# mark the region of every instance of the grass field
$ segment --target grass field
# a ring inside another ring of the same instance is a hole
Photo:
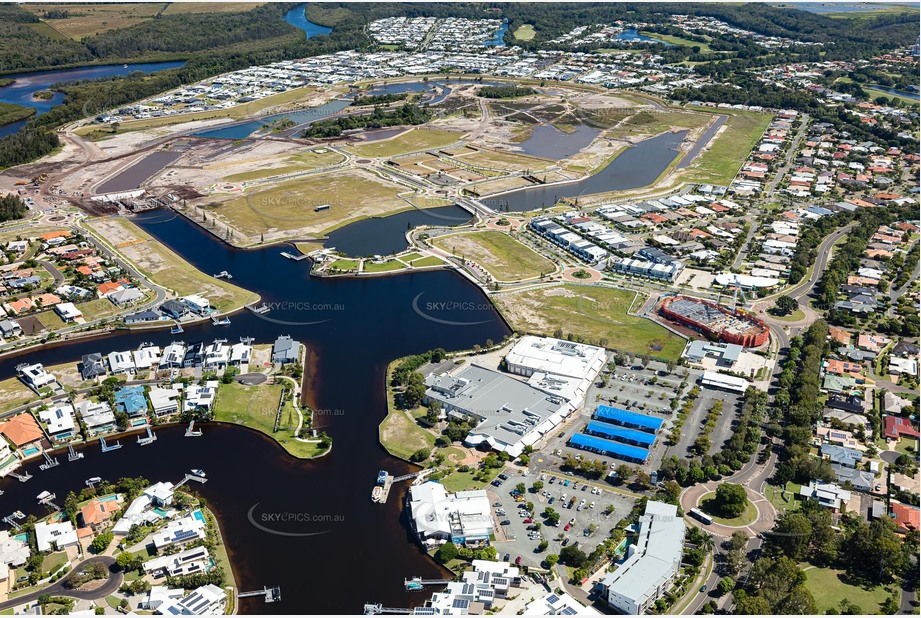
[[[441,236],[432,240],[433,245],[456,256],[470,259],[480,264],[498,281],[516,281],[534,278],[544,273],[551,273],[556,269],[553,263],[503,232],[491,231],[468,232]]]
[[[720,132],[711,142],[681,174],[684,180],[722,185],[727,185],[731,182],[770,122],[772,114],[752,112],[740,112],[732,111]]]
[[[430,129],[414,129],[390,139],[354,145],[347,149],[359,156],[366,157],[389,157],[401,154],[434,148],[440,148],[456,142],[462,135],[454,132]]]
[[[359,260],[349,259],[338,259],[333,262],[330,266],[331,269],[346,271],[352,270],[356,270],[360,262]]]
[[[241,182],[257,180],[268,177],[302,172],[335,165],[345,160],[341,154],[328,150],[323,153],[308,151],[288,158],[283,161],[284,165],[277,167],[261,167],[255,170],[228,175],[223,178],[229,182]]]
[[[265,384],[257,386],[244,386],[235,382],[230,384],[221,386],[214,404],[214,416],[215,420],[239,424],[259,431],[269,436],[290,454],[299,458],[308,458],[316,455],[317,448],[314,444],[306,443],[295,440],[292,432],[296,429],[299,417],[289,401],[282,412],[280,427],[278,433],[273,433],[277,407],[283,386],[282,384]]]
[[[514,32],[514,37],[519,40],[523,40],[527,41],[531,40],[536,36],[536,32],[531,24],[523,24],[517,28]]]
[[[407,460],[415,452],[420,449],[434,447],[435,436],[421,428],[405,411],[397,409],[392,402],[388,400],[388,416],[379,424],[379,439],[383,447],[393,456]]]
[[[772,504],[779,514],[785,511],[798,509],[800,503],[795,498],[801,486],[791,481],[786,484],[785,489],[771,484],[766,485],[764,495]],[[784,500],[784,489],[788,500]]]
[[[445,262],[439,258],[434,256],[428,256],[414,261],[411,263],[413,267],[426,267],[443,265]]]
[[[375,273],[378,272],[387,272],[401,269],[405,267],[400,261],[393,259],[378,263],[373,262],[369,260],[365,261],[362,268],[363,272]]]
[[[700,42],[680,37],[651,32],[640,32],[640,34],[647,36],[656,40],[662,41],[676,45],[682,45],[690,47],[699,46],[702,53],[710,53],[712,50],[706,42]]]
[[[199,294],[209,299],[214,307],[223,312],[258,301],[259,295],[200,272],[174,252],[125,218],[119,217],[104,217],[85,221],[85,225],[96,233],[97,237],[104,239],[155,283],[172,290],[180,296]]]
[[[27,403],[38,397],[16,377],[12,377],[4,380],[0,381],[0,408],[7,410],[14,408]]]
[[[495,296],[494,301],[515,331],[545,335],[552,335],[556,329],[562,330],[564,335],[571,334],[583,337],[587,343],[602,343],[607,347],[631,353],[645,354],[668,360],[677,360],[685,346],[685,340],[652,321],[627,314],[629,307],[639,308],[643,301],[642,297],[633,302],[634,292],[605,287],[568,284]]]
[[[498,475],[501,469],[495,469],[490,472],[490,478],[485,481],[474,480],[474,476],[479,472],[474,468],[467,472],[462,472],[455,470],[441,479],[439,481],[450,494],[459,491],[482,489]]]
[[[706,125],[712,118],[711,114],[698,113],[676,110],[656,111],[651,110],[639,112],[623,120],[616,126],[607,131],[606,136],[612,139],[629,139],[644,136],[651,136],[660,134],[670,130],[693,129]],[[614,109],[609,113],[616,114],[622,114],[621,110]],[[600,116],[599,120],[604,120],[604,113],[600,112]]]
[[[261,190],[256,189],[219,206],[217,213],[232,226],[246,235],[256,236],[269,230],[303,230],[312,234],[340,226],[350,220],[383,215],[407,208],[407,204],[396,196],[402,189],[358,172],[342,172],[318,174],[307,178],[286,181]],[[316,213],[315,208],[324,205],[330,205],[328,209]]]
[[[838,610],[842,600],[846,599],[858,606],[863,614],[879,614],[881,610],[881,605],[890,594],[894,594],[897,600],[899,593],[895,586],[887,587],[879,586],[869,589],[848,582],[847,576],[843,571],[827,568],[820,568],[812,567],[805,570],[807,579],[806,586],[815,599],[820,614],[830,609]]]
[[[151,18],[164,8],[165,3],[86,4],[65,4],[24,4],[22,7],[41,18],[48,10],[66,10],[71,15],[64,19],[46,20],[54,29],[75,40],[105,32],[109,30],[130,27]]]
[[[716,514],[716,510],[714,506],[714,501],[716,496],[716,492],[709,492],[700,497],[700,507],[703,512],[711,516],[714,522],[730,526],[744,526],[752,524],[757,520],[758,512],[753,503],[747,499],[745,509],[742,514],[737,517],[731,518],[721,517]]]
[[[194,2],[190,3],[182,2],[171,2],[163,13],[165,15],[191,13],[237,12],[242,11],[249,11],[266,3],[262,2]]]
[[[912,105],[917,106],[919,105],[919,99],[891,93],[876,87],[863,85],[864,90],[873,98],[880,96],[884,96],[890,99],[896,98],[902,102]]]

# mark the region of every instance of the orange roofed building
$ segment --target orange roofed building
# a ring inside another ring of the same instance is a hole
[[[121,501],[116,499],[104,501],[94,498],[81,509],[81,515],[84,526],[95,529],[106,522],[120,509]]]
[[[22,413],[1,424],[0,425],[0,433],[4,436],[18,448],[22,448],[32,444],[42,441],[44,437],[44,433],[32,415],[28,413]]]

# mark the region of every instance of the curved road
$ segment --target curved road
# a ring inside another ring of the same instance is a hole
[[[0,612],[23,604],[36,601],[41,595],[46,594],[53,596],[62,596],[84,600],[94,600],[103,598],[117,591],[123,580],[123,573],[114,571],[112,567],[115,563],[115,559],[110,556],[94,556],[80,563],[72,569],[71,573],[78,572],[83,567],[92,563],[101,563],[109,567],[109,577],[105,584],[91,591],[70,590],[63,586],[63,582],[66,578],[37,591],[0,603]]]

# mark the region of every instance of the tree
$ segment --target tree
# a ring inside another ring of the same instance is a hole
[[[517,483],[515,487],[516,491],[520,494],[524,494],[526,490],[526,487],[524,483]]]
[[[731,483],[723,483],[717,487],[716,495],[713,501],[714,507],[721,513],[729,517],[738,517],[744,512],[748,504],[748,500],[747,495],[743,486]]]
[[[548,567],[552,569],[559,560],[559,556],[556,554],[548,554],[544,560]]]
[[[543,482],[538,480],[539,481],[535,481],[532,485],[532,489],[535,493],[539,492],[543,489],[544,485]]]
[[[548,525],[555,526],[559,523],[561,517],[560,514],[550,507],[547,507],[543,513],[543,517],[544,516]]]
[[[721,596],[725,595],[731,592],[735,587],[735,582],[732,577],[723,577],[719,582],[717,586],[717,590]]]
[[[115,536],[110,532],[103,532],[94,538],[90,546],[91,551],[94,553],[99,554],[105,551]]]
[[[139,556],[132,555],[131,553],[123,552],[116,557],[116,564],[121,570],[125,572],[137,571],[143,566],[143,559]]]
[[[421,448],[416,451],[410,456],[410,461],[418,463],[424,461],[430,457],[431,450],[427,448]]]
[[[566,565],[579,569],[581,567],[587,562],[588,558],[584,552],[574,545],[570,544],[563,548],[559,554],[561,562]]]
[[[547,549],[549,545],[548,541],[544,540],[543,540],[538,544],[537,548],[537,552],[541,553],[547,550]]]
[[[792,314],[799,308],[799,304],[797,300],[787,295],[781,295],[775,302],[776,314],[782,316]]]
[[[884,615],[893,615],[897,614],[900,608],[898,601],[892,596],[888,596],[881,606],[881,613]]]
[[[438,549],[435,555],[436,559],[441,563],[446,564],[457,557],[458,553],[458,547],[451,542],[447,542]]]

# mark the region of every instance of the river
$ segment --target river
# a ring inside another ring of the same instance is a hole
[[[317,24],[307,19],[305,14],[306,4],[301,4],[296,6],[287,12],[284,17],[286,22],[304,31],[307,39],[317,36],[326,35],[332,32],[332,28]]]
[[[184,60],[167,62],[121,65],[107,65],[11,74],[0,77],[14,79],[15,82],[0,89],[0,102],[11,103],[34,108],[38,116],[63,103],[64,95],[56,92],[51,99],[45,100],[34,99],[32,94],[49,89],[55,83],[82,80],[94,80],[120,75],[124,76],[136,71],[140,71],[147,74],[180,67],[184,65]],[[0,137],[16,133],[29,119],[0,126]]]
[[[230,271],[236,284],[258,292],[275,308],[264,317],[245,312],[232,316],[231,326],[217,327],[206,324],[185,328],[184,341],[250,336],[265,343],[287,333],[307,344],[310,351],[305,382],[307,401],[318,412],[318,426],[334,438],[332,453],[312,463],[293,460],[267,438],[238,426],[205,424],[203,438],[184,439],[182,428],[157,429],[159,441],[143,449],[127,438],[121,450],[102,454],[97,444],[86,447],[86,458],[46,471],[38,471],[37,461],[26,468],[36,477],[27,483],[0,479],[4,508],[41,514],[34,496],[46,489],[62,496],[91,476],[116,477],[131,475],[177,482],[188,468],[204,468],[210,481],[199,489],[219,517],[241,590],[281,585],[283,601],[272,605],[251,599],[241,601],[244,613],[360,613],[364,602],[380,602],[396,608],[419,603],[427,596],[403,592],[402,578],[414,575],[435,576],[439,570],[412,541],[400,510],[401,486],[386,506],[372,505],[369,496],[379,468],[404,473],[410,466],[388,456],[378,443],[377,426],[385,415],[384,372],[392,358],[433,348],[466,349],[489,338],[498,341],[510,332],[480,290],[452,271],[439,271],[380,278],[342,279],[310,278],[307,264],[280,257],[281,247],[235,251],[180,216],[154,210],[133,219],[204,272]],[[0,360],[0,375],[11,377],[24,358],[49,365],[75,359],[88,352],[136,348],[142,340],[164,344],[178,337],[163,331],[134,334],[125,332],[89,341],[53,346]],[[249,521],[250,509],[257,523],[280,531],[314,536],[280,536],[260,530]],[[296,523],[269,523],[289,512]]]

